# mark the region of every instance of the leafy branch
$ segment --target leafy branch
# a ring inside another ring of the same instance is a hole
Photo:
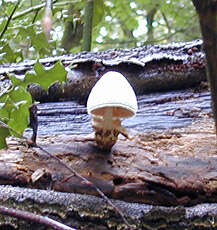
[[[18,0],[18,1],[14,7],[5,25],[0,35],[0,40],[1,40],[5,33],[6,32],[11,20],[12,20],[13,16],[17,9],[21,1],[22,0]]]
[[[12,85],[8,90],[1,93],[0,96],[0,120],[10,126],[13,129],[7,129],[4,127],[0,127],[0,149],[6,147],[7,147],[6,138],[13,135],[17,136],[16,132],[23,133],[28,126],[30,121],[29,115],[30,116],[29,110],[33,103],[32,98],[30,94],[27,90],[27,86],[33,83],[40,84],[44,90],[48,90],[49,86],[58,80],[62,84],[66,79],[67,73],[64,67],[61,62],[57,62],[51,69],[47,70],[44,67],[38,60],[34,66],[34,73],[27,72],[22,80],[16,76],[9,76],[11,81]],[[14,130],[17,132],[12,131]]]

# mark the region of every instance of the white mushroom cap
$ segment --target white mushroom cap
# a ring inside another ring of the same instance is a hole
[[[87,103],[87,109],[88,113],[97,116],[104,116],[107,107],[113,108],[113,117],[124,118],[130,117],[136,114],[138,108],[136,96],[133,89],[129,83],[123,75],[118,72],[113,71],[109,71],[101,77],[101,78],[92,89],[89,96]]]

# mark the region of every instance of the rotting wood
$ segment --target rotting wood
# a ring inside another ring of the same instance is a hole
[[[39,101],[76,100],[80,102],[85,103],[88,95],[91,89],[100,76],[107,71],[113,70],[121,72],[128,80],[133,87],[137,95],[142,94],[146,92],[173,89],[183,88],[198,84],[203,80],[206,80],[205,68],[206,64],[201,40],[182,43],[174,43],[166,45],[149,45],[132,49],[113,49],[101,52],[84,52],[76,54],[57,57],[53,57],[41,59],[40,62],[47,68],[51,68],[56,61],[61,61],[68,70],[68,80],[64,86],[63,92],[59,84],[57,83],[50,87],[48,94],[37,85],[31,85],[29,89],[34,98]],[[7,74],[12,73],[20,77],[27,71],[32,70],[35,63],[34,59],[21,63],[5,64],[0,66],[0,75],[4,76],[5,80],[0,82],[3,87],[7,81]]]
[[[72,136],[68,135],[44,137],[39,138],[38,144],[68,164],[72,168],[92,182],[104,192],[107,196],[131,202],[149,203],[155,205],[177,206],[178,205],[193,205],[204,202],[217,202],[217,188],[216,184],[217,173],[216,142],[211,121],[204,122],[199,122],[189,128],[164,132],[140,133],[135,135],[132,141],[121,138],[109,154],[101,153],[96,147],[94,141],[90,138],[82,135],[78,136]],[[29,149],[18,142],[10,140],[8,149],[0,151],[1,160],[0,165],[0,184],[7,184],[16,185],[33,188],[50,189],[66,192],[80,193],[94,195],[98,195],[95,190],[65,169],[57,162],[47,156],[40,150],[36,148]]]
[[[87,230],[124,229],[128,229],[121,221],[119,217],[103,199],[88,195],[84,195],[69,193],[64,193],[47,190],[40,190],[6,186],[0,186],[0,204],[9,207],[18,208],[36,213],[44,216],[45,215],[55,219],[74,228],[81,228]],[[201,204],[190,207],[179,206],[175,207],[156,206],[144,204],[132,203],[128,203],[117,200],[112,200],[112,202],[124,212],[130,222],[139,229],[161,230],[172,229],[215,229],[217,226],[216,222],[217,212],[217,207],[216,203],[205,204]],[[48,229],[44,227],[30,222],[25,222],[6,216],[0,215],[0,227],[2,228],[6,227],[12,229],[40,229]]]
[[[151,93],[137,97],[139,108],[138,112],[134,118],[125,120],[124,123],[124,127],[130,130],[135,130],[141,132],[155,130],[162,130],[186,126],[191,124],[191,122],[207,117],[207,118],[211,117],[210,94],[206,88],[207,84],[201,84],[201,87],[185,90],[155,93]],[[66,102],[43,103],[38,105],[38,118],[39,124],[38,135],[45,135],[74,134],[87,134],[93,132],[91,125],[90,116],[88,116],[85,106],[84,106],[72,101]],[[28,134],[30,138],[30,132]]]

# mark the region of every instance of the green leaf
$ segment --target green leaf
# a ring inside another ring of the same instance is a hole
[[[25,77],[24,79],[20,79],[14,75],[11,75],[10,78],[13,84],[16,85],[20,85],[24,87],[25,89],[30,83],[34,83],[39,84],[46,90],[55,82],[59,81],[62,84],[65,80],[66,82],[67,72],[64,67],[60,61],[55,64],[51,69],[47,70],[44,67],[38,60],[34,66],[35,73],[29,73],[31,72],[26,73]]]
[[[6,137],[10,136],[9,135],[9,130],[6,128],[4,128],[0,127],[0,149],[7,147],[6,141]]]
[[[5,18],[1,21],[0,28],[0,35],[2,31],[6,24],[8,19],[6,18]]]
[[[22,79],[20,76],[12,75],[10,76],[13,86],[7,92],[3,93],[0,97],[0,121],[2,121],[18,133],[23,134],[24,130],[28,127],[29,123],[29,108],[32,104],[32,98],[30,94],[26,89],[30,83],[35,83],[39,84],[46,90],[48,90],[49,86],[56,81],[62,82],[66,81],[67,72],[61,62],[56,63],[53,67],[47,70],[44,67],[38,60],[34,66],[35,73],[27,73]],[[10,135],[18,136],[19,137],[16,133],[11,130],[3,129],[1,126],[0,135],[0,148],[6,147],[6,137]]]
[[[10,63],[20,61],[24,60],[23,59],[23,57],[22,52],[18,51],[13,51],[11,47],[7,44],[5,44],[1,49],[0,47],[0,51],[2,55],[1,55],[0,59],[0,63]]]
[[[0,126],[0,149],[7,147],[6,140],[6,139],[10,134],[10,133],[8,129],[4,127],[1,127],[1,123]],[[6,108],[6,103],[0,103],[0,121],[5,122],[3,123],[7,123],[9,119],[9,114]],[[5,97],[6,100],[9,97]]]
[[[14,108],[10,110],[10,118],[7,124],[12,128],[18,132],[22,134],[27,127],[28,127],[29,121],[29,108],[32,103],[32,98],[30,94],[22,87],[15,87],[15,88],[10,94],[10,98],[13,103]],[[11,130],[10,133],[11,133],[16,136]]]
[[[37,34],[33,34],[33,36],[31,36],[31,40],[32,44],[36,49],[37,50],[41,52],[45,53],[45,54],[50,52],[48,40],[47,40],[45,35],[44,32],[41,32]]]
[[[2,122],[6,122],[6,124],[9,119],[9,115],[8,111],[6,107],[7,107],[6,103],[0,103],[0,119]]]
[[[7,124],[10,127],[15,130],[19,133],[22,134],[23,132],[27,127],[29,123],[29,108],[32,103],[32,98],[30,94],[23,87],[17,86],[16,86],[0,97],[0,120]],[[13,131],[9,130],[10,135],[14,135],[17,136]],[[3,137],[0,137],[2,143],[4,142],[5,136],[1,136]]]
[[[17,37],[23,40],[28,40],[31,42],[31,46],[33,46],[40,55],[48,54],[51,55],[51,51],[52,51],[50,44],[47,39],[43,31],[38,31],[36,30],[36,26],[32,25],[29,26],[27,26],[16,28],[20,30],[19,31],[17,34]]]

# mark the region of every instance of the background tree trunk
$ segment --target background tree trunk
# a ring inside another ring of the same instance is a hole
[[[157,11],[157,8],[155,8],[151,9],[148,13],[146,19],[147,17],[147,22],[148,34],[148,38],[146,42],[149,43],[153,42],[154,40],[154,26],[153,28],[154,17]]]
[[[202,34],[204,42],[204,49],[206,54],[207,62],[207,75],[210,85],[212,101],[212,106],[215,120],[215,124],[216,132],[217,134],[217,1],[215,0],[204,1],[196,0],[192,0],[193,3],[197,11],[199,17],[201,29]]]
[[[86,0],[85,12],[84,19],[83,37],[82,51],[89,51],[91,50],[92,32],[93,13],[94,7],[94,0]]]
[[[67,19],[64,26],[64,34],[62,40],[61,45],[65,50],[68,54],[70,50],[71,49],[78,46],[79,46],[80,43],[82,38],[83,24],[80,18],[81,17],[80,12],[74,10],[73,4],[69,5],[68,14],[72,17],[68,17],[72,20]],[[74,17],[75,15],[75,19]]]

